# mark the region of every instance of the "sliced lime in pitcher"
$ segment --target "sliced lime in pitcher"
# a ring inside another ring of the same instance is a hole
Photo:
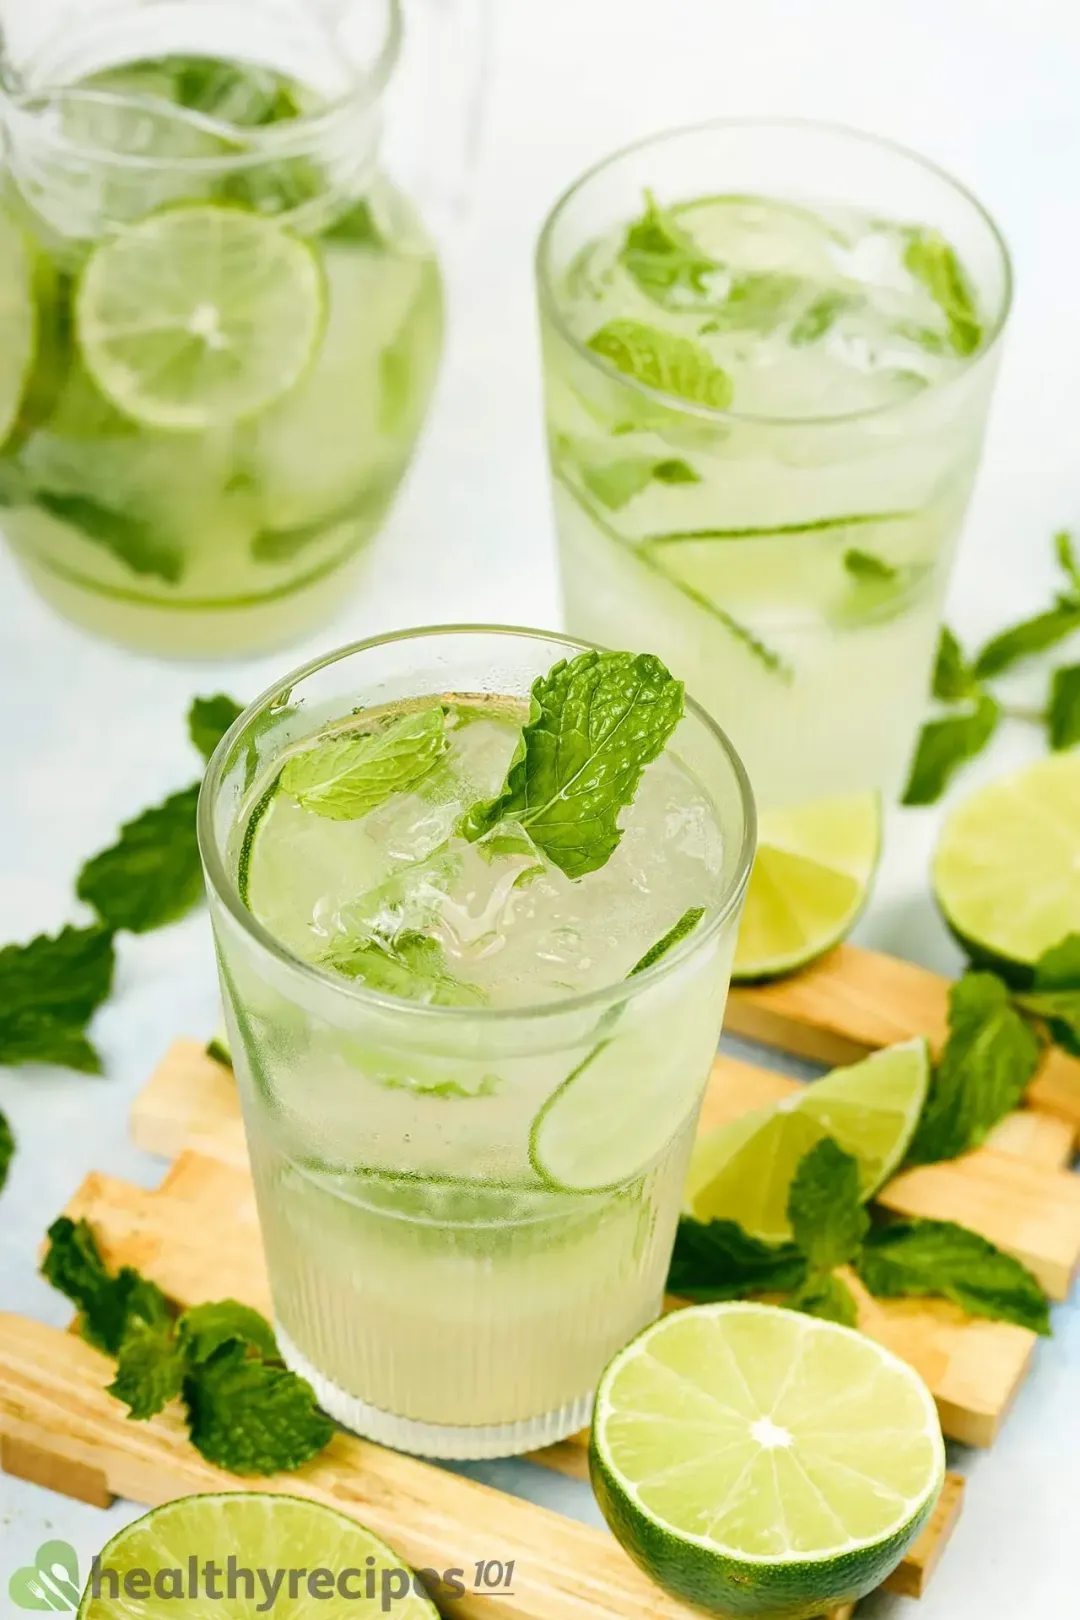
[[[23,232],[6,211],[0,209],[0,443],[7,439],[16,420],[35,354],[37,319],[33,289],[33,274],[31,250]]]

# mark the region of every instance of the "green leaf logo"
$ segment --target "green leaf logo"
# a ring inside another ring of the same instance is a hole
[[[77,1553],[68,1543],[56,1540],[44,1543],[38,1550],[33,1564],[17,1569],[9,1581],[9,1596],[16,1607],[24,1611],[55,1612],[73,1611],[78,1607],[81,1593]]]

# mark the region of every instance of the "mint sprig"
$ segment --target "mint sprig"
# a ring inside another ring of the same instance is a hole
[[[937,802],[961,767],[981,753],[995,734],[1004,715],[1001,706],[990,694],[980,693],[961,711],[926,724],[921,731],[906,787],[901,802],[908,807],[926,806]]]
[[[649,299],[665,309],[688,310],[711,307],[709,278],[723,267],[698,247],[691,234],[682,227],[672,212],[660,206],[651,192],[645,191],[646,208],[642,217],[628,227],[619,257],[622,265]]]
[[[40,935],[23,945],[13,944],[0,949],[0,1066],[33,1063],[60,1064],[88,1074],[101,1074],[101,1058],[85,1031],[96,1010],[109,996],[116,959],[110,930],[95,925],[87,928],[66,927],[54,936]]]
[[[869,1227],[869,1219],[863,1206],[858,1164],[855,1158],[840,1148],[831,1137],[825,1137],[804,1155],[798,1166],[790,1188],[787,1211],[794,1242],[807,1259],[811,1272],[827,1273],[848,1262],[857,1251]]]
[[[644,768],[660,755],[684,712],[684,688],[654,655],[590,651],[560,662],[532,685],[530,718],[523,731],[502,792],[495,799],[475,805],[464,818],[459,831],[472,843],[505,819],[519,822],[535,845],[571,879],[602,868],[620,843],[619,813],[633,802]]]
[[[910,228],[905,233],[904,266],[926,289],[945,315],[951,347],[958,356],[965,357],[974,354],[982,344],[983,330],[974,290],[966,271],[953,247],[935,228]]]
[[[366,815],[397,793],[407,792],[423,780],[446,749],[444,710],[438,704],[388,719],[375,731],[349,732],[323,740],[287,761],[280,778],[280,787],[308,811],[335,820],[357,819]]]
[[[335,942],[321,959],[321,963],[343,975],[358,980],[375,991],[433,1006],[456,1007],[485,1005],[486,997],[478,987],[459,980],[450,971],[442,948],[438,941],[420,932],[404,931],[392,938],[372,937],[357,940],[345,939]]]
[[[949,1299],[970,1315],[1010,1322],[1043,1336],[1050,1334],[1049,1312],[1046,1297],[1028,1269],[981,1236],[951,1221],[913,1220],[888,1222],[872,1229],[853,1264],[867,1291],[881,1298],[928,1297]]]
[[[224,693],[209,697],[196,697],[191,704],[188,716],[188,728],[190,739],[205,760],[209,761],[219,742],[242,712],[242,706]]]
[[[105,926],[143,934],[183,917],[203,895],[203,877],[196,832],[196,813],[200,784],[195,783],[123,825],[117,842],[85,863],[76,880],[76,895],[93,907]]]
[[[687,403],[722,410],[731,405],[733,386],[729,375],[713,362],[706,350],[692,340],[630,318],[618,318],[607,323],[589,338],[587,347],[627,376],[652,388]]]

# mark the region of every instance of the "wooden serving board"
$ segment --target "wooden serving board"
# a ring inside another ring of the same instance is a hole
[[[411,1458],[342,1434],[308,1467],[263,1485],[326,1502],[362,1520],[418,1567],[451,1567],[493,1557],[516,1560],[515,1592],[455,1600],[454,1613],[472,1620],[474,1608],[500,1620],[597,1620],[636,1613],[659,1620],[689,1620],[688,1612],[647,1581],[606,1534]],[[66,1212],[89,1219],[110,1265],[134,1265],[182,1305],[231,1295],[269,1313],[269,1295],[234,1079],[195,1041],[176,1041],[132,1108],[132,1134],[139,1147],[175,1162],[154,1192],[95,1171],[79,1187]],[[13,1315],[0,1315],[0,1462],[7,1471],[103,1507],[119,1494],[150,1505],[193,1491],[252,1488],[206,1463],[193,1449],[175,1412],[135,1425],[106,1391],[112,1364],[76,1337]],[[898,1213],[959,1220],[1025,1260],[1054,1299],[1064,1298],[1080,1262],[1080,1180],[1067,1171],[1080,1127],[1080,1063],[1056,1052],[1044,1063],[1024,1109],[1004,1120],[986,1147],[955,1162],[904,1173],[885,1188],[880,1201]],[[942,1038],[947,982],[907,964],[844,947],[803,975],[782,985],[733,992],[728,1027],[804,1055],[840,1062],[916,1032]],[[970,1445],[990,1446],[1033,1358],[1035,1336],[1012,1325],[972,1319],[942,1301],[874,1301],[851,1278],[859,1303],[861,1328],[914,1365],[932,1389],[946,1434]],[[713,1068],[701,1121],[704,1130],[789,1094],[799,1082],[721,1055]],[[947,1542],[960,1509],[963,1481],[951,1474],[931,1523],[886,1585],[893,1591],[919,1596]],[[587,1477],[584,1435],[533,1454],[533,1461],[577,1478]]]

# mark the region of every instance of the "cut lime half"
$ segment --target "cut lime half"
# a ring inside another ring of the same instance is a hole
[[[268,1592],[256,1572],[265,1571],[271,1584],[279,1570],[284,1575],[276,1590],[284,1612],[296,1617],[318,1614],[324,1620],[356,1620],[383,1615],[384,1574],[400,1570],[402,1577],[385,1583],[396,1595],[392,1609],[397,1620],[437,1620],[437,1610],[394,1551],[351,1518],[313,1502],[276,1494],[239,1493],[192,1496],[169,1502],[123,1528],[100,1553],[97,1579],[87,1586],[77,1615],[82,1620],[179,1620],[214,1615],[220,1606],[230,1620],[253,1620],[268,1613]],[[194,1565],[201,1572],[217,1564],[213,1593],[202,1583],[197,1596],[190,1594],[189,1572]],[[220,1604],[226,1569],[238,1569],[227,1601]],[[134,1591],[125,1594],[126,1576],[142,1575]],[[239,1570],[252,1570],[251,1593]]]
[[[841,941],[856,923],[868,898],[880,856],[882,835],[882,811],[878,795],[870,794],[851,798],[819,801],[792,808],[764,812],[760,820],[758,846],[739,933],[733,973],[734,982],[764,979],[802,968]]]
[[[858,1160],[862,1194],[869,1198],[899,1166],[909,1145],[925,1101],[930,1075],[928,1044],[921,1038],[885,1050],[855,1065],[806,1084],[775,1105],[750,1112],[701,1137],[695,1147],[686,1184],[685,1205],[697,1220],[731,1219],[762,1240],[781,1241],[791,1236],[787,1215],[789,1189],[800,1159],[826,1135]]]
[[[972,959],[1007,973],[1028,969],[1044,951],[1080,927],[1080,749],[1054,755],[983,786],[958,805],[946,819],[933,860],[932,881],[936,899],[948,925]]]
[[[195,431],[256,415],[289,392],[305,372],[323,331],[325,299],[321,269],[310,247],[270,219],[233,207],[208,204],[166,209],[102,242],[90,255],[76,294],[77,336],[85,364],[101,391],[131,418],[165,429]]]
[[[34,359],[38,319],[33,288],[34,279],[31,252],[24,234],[5,209],[0,208],[0,444],[6,441],[15,423]]]
[[[653,1324],[614,1359],[600,1381],[590,1446],[590,1473],[598,1501],[611,1529],[636,1563],[671,1595],[723,1616],[811,1616],[865,1595],[890,1573],[927,1520],[944,1481],[944,1446],[932,1397],[916,1373],[884,1348],[851,1329],[775,1307],[729,1302],[676,1311]]]

